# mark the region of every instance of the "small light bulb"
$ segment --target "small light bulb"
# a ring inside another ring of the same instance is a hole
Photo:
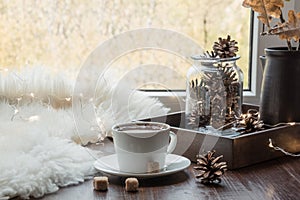
[[[274,148],[273,144],[270,142],[268,146],[271,148]]]
[[[289,122],[288,124],[292,126],[296,124],[295,122]]]
[[[30,122],[37,121],[39,120],[39,116],[35,115],[28,118],[29,123]]]
[[[2,71],[7,72],[8,70],[8,68],[1,68],[0,66],[0,71]]]
[[[96,120],[97,124],[100,124],[101,122],[101,121],[100,117],[97,117]]]
[[[269,145],[267,145],[271,148],[274,148],[273,143],[272,145],[272,141],[273,140],[269,139]]]
[[[70,100],[71,102],[71,98],[69,97],[65,98],[65,100],[69,102]]]
[[[31,91],[30,96],[34,98],[35,94],[34,96],[34,92],[33,94]]]

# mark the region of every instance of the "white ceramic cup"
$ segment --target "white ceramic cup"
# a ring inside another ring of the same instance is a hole
[[[166,155],[170,153],[175,149],[177,142],[177,138],[176,134],[170,131],[170,126],[167,124],[155,122],[130,122],[132,123],[127,123],[115,125],[112,129],[113,133],[114,145],[117,156],[120,171],[132,173],[150,173],[157,172],[161,170],[165,167],[165,163]]]

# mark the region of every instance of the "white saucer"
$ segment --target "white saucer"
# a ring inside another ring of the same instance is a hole
[[[94,166],[96,169],[102,172],[113,175],[124,177],[132,176],[136,177],[145,178],[149,178],[163,176],[175,173],[185,169],[190,166],[191,162],[190,160],[182,156],[177,155],[173,154],[168,154],[166,158],[166,168],[163,170],[159,172],[155,173],[133,173],[123,172],[119,170],[119,168],[116,154],[112,154],[112,155],[105,156],[95,161]]]

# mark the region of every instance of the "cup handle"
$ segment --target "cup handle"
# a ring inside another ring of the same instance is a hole
[[[170,144],[168,146],[167,150],[167,154],[169,154],[173,152],[177,144],[177,136],[174,132],[170,131],[169,134],[169,135],[171,139]]]

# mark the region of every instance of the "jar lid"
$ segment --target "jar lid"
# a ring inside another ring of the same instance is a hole
[[[202,63],[212,64],[216,63],[220,61],[220,58],[216,58],[208,57],[201,55],[195,55],[190,57],[192,58],[192,59],[196,61],[198,61]]]

